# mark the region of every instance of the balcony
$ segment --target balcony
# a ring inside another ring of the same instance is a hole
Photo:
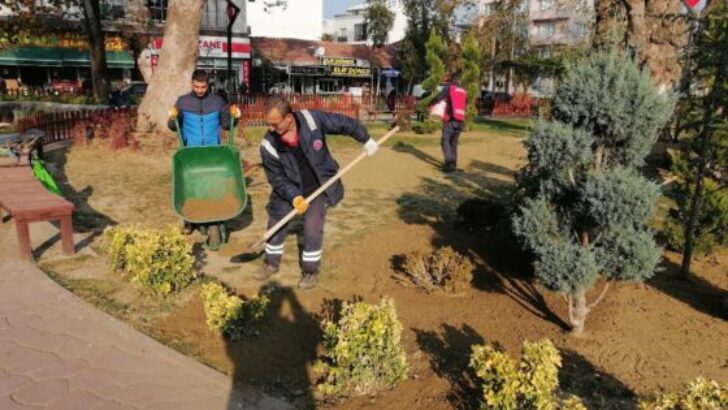
[[[560,33],[554,33],[552,34],[531,34],[529,37],[531,44],[535,46],[553,45],[562,44],[572,44],[575,40],[573,36],[567,35]]]
[[[537,8],[531,9],[529,12],[529,18],[533,21],[562,20],[568,20],[571,16],[570,10],[560,9],[554,7],[551,8],[546,10],[541,10]]]

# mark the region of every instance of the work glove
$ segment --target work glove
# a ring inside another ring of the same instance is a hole
[[[230,116],[231,115],[234,119],[238,119],[241,117],[242,113],[240,109],[237,105],[233,104],[229,107]]]
[[[304,197],[299,195],[294,198],[292,204],[295,209],[299,215],[303,215],[307,210],[309,206],[309,204],[305,199]]]
[[[364,149],[369,157],[373,156],[378,150],[379,145],[378,144],[374,139],[370,138],[364,145]]]
[[[176,118],[179,114],[178,110],[176,106],[174,106],[169,109],[168,114],[169,118],[172,119]]]

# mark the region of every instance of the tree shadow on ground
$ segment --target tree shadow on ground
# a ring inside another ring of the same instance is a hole
[[[465,205],[470,200],[501,203],[506,202],[513,184],[487,175],[494,170],[500,174],[514,174],[506,168],[493,164],[477,161],[472,167],[447,175],[445,181],[423,177],[421,184],[415,191],[402,194],[397,200],[400,219],[409,224],[430,225],[436,233],[432,241],[434,247],[451,246],[457,251],[472,258],[476,264],[473,285],[482,291],[504,293],[529,312],[566,330],[570,327],[550,309],[544,298],[534,284],[531,262],[533,257],[524,251],[512,233],[509,213],[506,206],[486,206],[469,211]],[[427,155],[414,147],[409,147],[407,152],[416,156]],[[491,211],[499,208],[499,215],[493,215]]]
[[[89,234],[82,240],[74,245],[77,252],[87,247],[99,236],[103,233],[104,229],[118,223],[106,215],[94,209],[88,201],[94,192],[93,187],[88,186],[79,191],[70,184],[66,169],[70,146],[45,153],[46,161],[50,164],[50,168],[54,170],[52,174],[64,198],[72,202],[75,207],[73,214],[73,225],[75,233],[85,233]],[[60,232],[43,243],[32,252],[37,260],[49,249],[61,239]],[[58,227],[58,223],[53,224]]]
[[[723,289],[693,273],[688,279],[682,277],[680,273],[680,266],[664,258],[661,266],[665,269],[646,282],[650,286],[673,298],[690,306],[698,311],[717,318],[728,320],[728,290]]]
[[[440,332],[413,329],[420,349],[428,355],[432,368],[438,376],[448,381],[451,389],[447,397],[454,409],[475,409],[480,408],[482,393],[482,381],[469,366],[472,346],[486,343],[485,339],[467,324],[459,328],[445,324]],[[637,408],[637,398],[633,391],[617,379],[595,367],[581,355],[571,350],[560,350],[562,361],[562,367],[559,372],[559,387],[563,394],[579,396],[589,409],[612,410],[629,410]],[[499,350],[503,350],[497,343],[493,346]]]
[[[450,391],[446,397],[453,407],[459,409],[478,409],[481,395],[476,374],[469,366],[471,346],[485,343],[484,338],[468,325],[463,325],[460,329],[450,325],[444,324],[441,332],[413,329],[420,349],[428,355],[431,367],[438,376],[448,381],[450,385]]]
[[[258,336],[235,341],[226,340],[227,353],[233,364],[233,382],[238,392],[245,390],[246,385],[255,386],[275,396],[284,397],[298,409],[316,409],[309,367],[316,359],[316,349],[322,337],[317,316],[306,311],[299,301],[297,294],[291,287],[282,286],[276,282],[271,282],[260,289],[260,293],[269,295],[270,303]],[[239,394],[230,398],[229,409],[239,398]]]
[[[510,131],[527,132],[531,130],[531,126],[527,125],[521,125],[511,122],[493,119],[486,119],[478,122],[477,121],[477,125],[484,126],[496,130]]]
[[[494,173],[510,177],[515,177],[516,172],[510,168],[499,165],[481,161],[479,160],[473,160],[468,166],[479,172]]]
[[[438,169],[442,167],[443,163],[444,162],[419,149],[410,144],[398,142],[393,146],[393,150],[396,152],[409,154],[426,163],[434,168]]]
[[[559,372],[559,386],[564,393],[576,395],[581,398],[589,409],[612,410],[631,410],[637,408],[637,397],[631,389],[613,376],[597,368],[585,358],[578,353],[570,350],[560,350],[562,358],[562,367]]]

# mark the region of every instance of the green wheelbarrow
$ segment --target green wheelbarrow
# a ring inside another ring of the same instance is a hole
[[[172,202],[175,212],[181,216],[185,222],[200,226],[207,247],[214,250],[227,241],[228,237],[225,222],[234,218],[241,214],[247,205],[247,195],[240,154],[233,146],[234,124],[232,118],[227,145],[192,147],[185,147],[180,133],[179,123],[177,123],[177,135],[180,146],[172,158]]]

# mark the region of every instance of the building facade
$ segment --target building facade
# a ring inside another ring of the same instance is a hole
[[[238,0],[233,3],[240,8],[239,14],[232,27],[231,47],[232,51],[232,78],[228,80],[227,71],[227,58],[228,54],[227,33],[228,20],[226,0],[207,0],[202,13],[199,39],[198,43],[199,51],[197,67],[208,71],[211,75],[211,81],[213,88],[226,88],[231,80],[233,88],[238,89],[242,83],[249,87],[250,74],[251,48],[249,36],[248,15],[248,2]],[[156,67],[157,61],[163,47],[162,31],[167,15],[167,0],[149,0],[150,19],[156,27],[155,34],[151,36],[148,44],[150,63],[153,71]]]
[[[247,23],[249,28],[248,32],[250,36],[259,37],[284,38],[295,38],[307,40],[320,40],[323,33],[321,22],[323,18],[323,0],[257,0],[253,2],[246,0],[243,2],[247,10]]]
[[[556,48],[575,45],[589,40],[590,30],[594,17],[594,0],[524,0],[519,10],[527,16],[527,29],[528,46],[531,51],[535,51],[543,58],[551,57]],[[529,93],[540,95],[547,95],[553,92],[554,81],[551,77],[543,77],[536,80],[529,88]],[[497,10],[499,0],[479,0],[474,3],[477,16],[488,17],[493,15]],[[513,91],[515,87],[511,84],[506,84],[505,75],[497,75],[491,73],[488,89],[492,91]]]
[[[392,56],[388,48],[373,48],[363,44],[355,44],[294,39],[264,38],[252,37],[251,42],[253,47],[252,92],[268,94],[283,93],[318,94],[338,94],[348,91],[355,95],[360,95],[376,89],[381,85],[381,72],[392,65]]]
[[[79,88],[90,76],[87,40],[80,23],[81,15],[79,10],[67,9],[64,18],[53,23],[64,29],[48,34],[21,33],[18,44],[7,45],[0,54],[0,74],[11,88],[56,88],[59,83],[66,89]],[[101,0],[102,25],[106,35],[106,53],[109,79],[113,82],[143,79],[137,69],[140,61],[147,57],[153,71],[162,47],[163,28],[167,18],[168,0]],[[227,81],[227,33],[228,19],[225,0],[207,0],[201,18],[198,67],[212,71],[214,85],[224,85]],[[246,14],[247,1],[235,0],[235,4],[242,9],[232,29],[233,74],[236,84],[240,84],[248,78],[251,57]],[[0,8],[0,19],[13,19],[8,9]],[[147,39],[145,44],[133,44],[138,38]]]
[[[371,45],[371,39],[369,38],[365,16],[368,5],[367,1],[351,7],[343,13],[335,15],[333,19],[324,20],[322,25],[325,34],[329,34],[334,41],[360,44],[367,44]],[[393,43],[401,40],[404,38],[407,25],[406,17],[404,13],[403,4],[401,0],[386,0],[390,9],[394,14],[395,18],[387,39],[387,43]]]

